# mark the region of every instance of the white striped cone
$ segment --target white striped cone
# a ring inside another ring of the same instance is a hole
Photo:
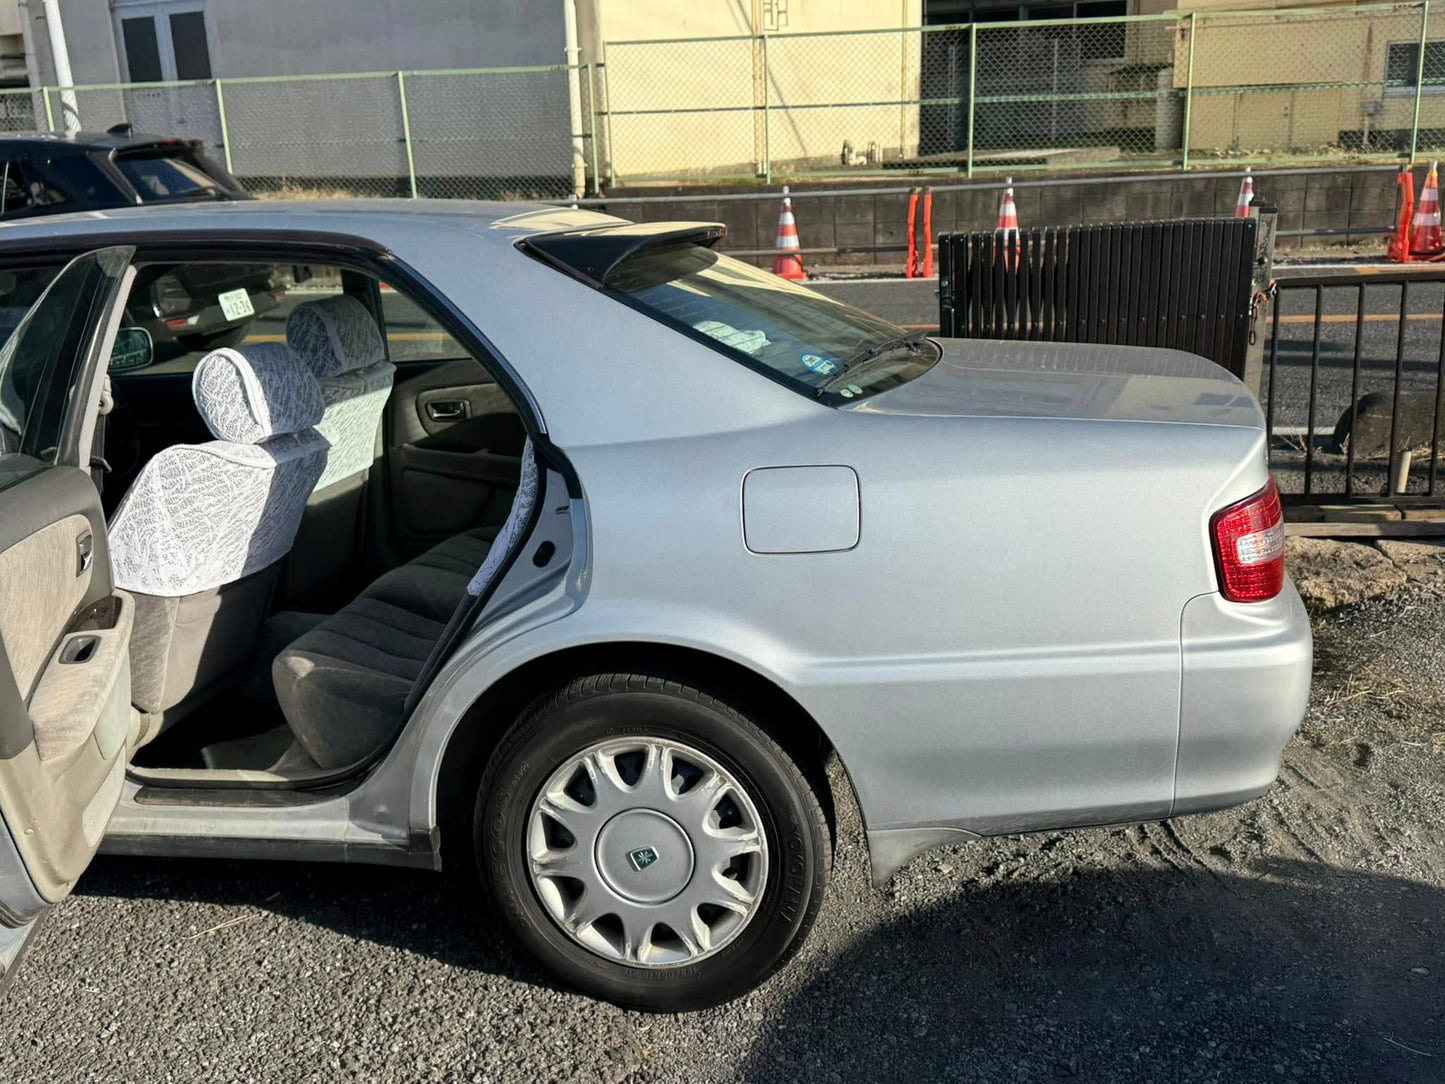
[[[1010,177],[1009,185],[1005,190],[1001,202],[996,229],[1017,235],[1019,230],[1018,215],[1012,185]]]
[[[1233,216],[1237,219],[1250,217],[1250,208],[1254,195],[1252,183],[1252,175],[1247,173],[1242,182]]]
[[[996,228],[996,235],[1000,235],[1004,246],[1004,266],[1011,269],[1017,265],[1018,247],[1021,242],[1017,210],[1011,178],[1009,178],[1001,202]]]
[[[1411,224],[1410,239],[1410,251],[1412,255],[1425,256],[1435,256],[1445,249],[1445,243],[1442,239],[1442,221],[1437,172],[1438,162],[1432,162]]]
[[[800,253],[800,244],[787,186],[783,188],[784,195],[781,207],[776,245],[777,253],[774,258],[773,272],[783,278],[798,281],[807,279]]]

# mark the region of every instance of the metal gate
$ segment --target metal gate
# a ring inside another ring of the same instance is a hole
[[[994,231],[939,236],[940,330],[946,336],[1084,342],[1176,348],[1205,356],[1244,378],[1249,345],[1259,221],[1254,218],[1193,220],[1024,230],[1014,237]]]
[[[1278,278],[1266,349],[1267,367],[1261,396],[1266,412],[1271,461],[1285,504],[1294,506],[1375,505],[1383,515],[1391,509],[1408,520],[1420,506],[1440,507],[1439,456],[1445,410],[1445,267],[1428,264],[1384,272],[1374,268],[1323,273],[1305,269]]]

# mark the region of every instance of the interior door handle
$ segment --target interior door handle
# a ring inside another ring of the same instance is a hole
[[[426,412],[429,418],[434,421],[453,421],[460,420],[466,417],[468,413],[468,405],[465,401],[455,400],[436,400],[426,404]]]

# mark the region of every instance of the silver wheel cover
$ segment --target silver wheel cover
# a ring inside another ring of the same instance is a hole
[[[767,877],[768,846],[756,805],[735,777],[711,757],[679,742],[652,736],[599,742],[579,752],[553,773],[534,800],[527,822],[526,858],[534,890],[550,916],[569,937],[599,956],[635,967],[665,967],[689,964],[720,950],[742,931],[758,909]]]

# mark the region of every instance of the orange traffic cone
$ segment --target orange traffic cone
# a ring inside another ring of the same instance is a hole
[[[774,259],[773,271],[776,275],[790,280],[801,281],[806,279],[800,252],[800,245],[788,187],[784,185],[776,245],[777,254]]]
[[[1400,202],[1397,223],[1387,242],[1387,259],[1396,262],[1409,262],[1410,230],[1415,204],[1413,176],[1408,166],[1402,166],[1397,176],[1397,186],[1400,191]]]
[[[1234,212],[1234,218],[1241,219],[1250,217],[1250,206],[1254,197],[1252,181],[1252,175],[1247,173],[1241,185]]]
[[[918,276],[919,272],[916,226],[916,217],[919,192],[917,188],[910,189],[907,214],[908,223],[907,228],[908,245],[905,266],[905,279],[912,279]]]
[[[1007,186],[1002,198],[996,228],[996,234],[1003,243],[1005,251],[1005,266],[1011,269],[1016,264],[1020,239],[1018,218],[1011,178],[1007,178]]]
[[[1429,258],[1445,251],[1445,242],[1442,238],[1441,219],[1437,172],[1438,162],[1432,162],[1411,225],[1409,249],[1412,256]]]

